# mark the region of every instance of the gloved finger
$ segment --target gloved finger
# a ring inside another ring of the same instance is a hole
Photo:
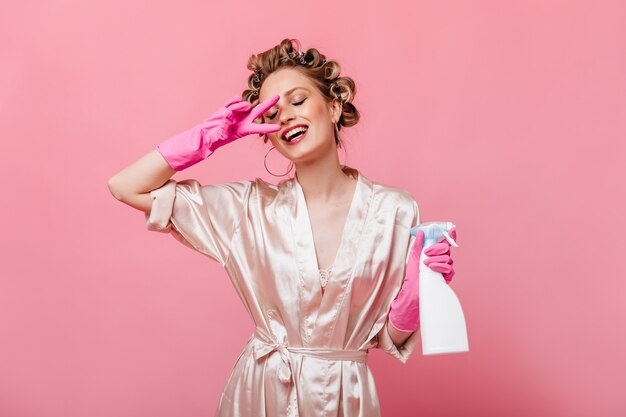
[[[232,112],[243,113],[248,112],[250,109],[252,105],[250,102],[246,101],[242,101],[231,105],[229,108]]]
[[[252,110],[250,114],[250,120],[256,119],[266,112],[270,108],[279,101],[281,95],[275,95],[256,105]]]
[[[452,258],[449,258],[444,261],[440,261],[439,259],[429,258],[424,261],[424,264],[434,271],[440,272],[448,285],[455,274],[453,265],[454,261]]]
[[[414,257],[418,262],[422,251],[424,239],[424,232],[421,230],[417,232],[415,242],[414,240],[413,246],[411,252],[411,257]]]
[[[233,96],[229,98],[224,105],[224,107],[229,108],[229,106],[230,106],[243,100],[240,96]]]
[[[282,129],[279,125],[269,124],[262,124],[250,123],[243,126],[245,127],[240,130],[243,134],[247,135],[255,133],[262,134],[273,133]]]
[[[436,243],[432,245],[425,250],[425,254],[429,256],[434,255],[439,255],[449,253],[451,245],[450,245],[447,241],[443,242]]]
[[[448,272],[442,272],[442,275],[445,281],[449,284],[455,274],[455,272],[453,268]]]
[[[424,235],[423,231],[418,231],[413,245],[409,254],[409,256],[406,273],[405,274],[405,279],[408,277],[415,277],[419,276],[419,262],[421,254],[424,239]]]
[[[445,254],[443,255],[433,256],[428,258],[424,260],[424,264],[428,266],[429,264],[434,262],[439,263],[443,263],[452,264],[452,260],[450,256]]]

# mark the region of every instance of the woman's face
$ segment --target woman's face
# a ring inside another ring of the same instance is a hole
[[[270,74],[262,85],[259,95],[259,103],[276,95],[280,96],[279,101],[262,115],[262,122],[268,124],[277,124],[282,127],[280,131],[267,134],[268,138],[279,152],[289,159],[295,162],[305,162],[314,160],[336,150],[334,135],[334,123],[339,117],[340,110],[338,100],[333,101],[334,106],[326,101],[315,85],[307,77],[297,70],[289,68],[284,68]],[[289,142],[283,136],[287,129],[303,124],[307,129],[305,133]]]

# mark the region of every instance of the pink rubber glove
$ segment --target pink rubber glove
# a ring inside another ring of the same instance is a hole
[[[216,112],[203,122],[188,130],[178,134],[157,145],[157,149],[172,168],[178,172],[207,158],[218,148],[242,137],[256,133],[261,134],[276,132],[282,128],[276,124],[270,124],[254,123],[253,121],[262,115],[281,98],[278,94],[251,108],[251,103],[242,99],[238,96],[233,96]]]
[[[407,332],[415,332],[420,325],[419,308],[419,258],[423,247],[424,237],[424,233],[420,229],[417,233],[408,261],[404,281],[398,294],[391,304],[388,316],[388,319],[394,328],[400,331]],[[434,271],[441,272],[448,285],[455,273],[453,267],[453,261],[450,256],[450,244],[443,236],[437,243],[430,246],[424,253],[430,257],[423,263]],[[456,240],[456,229],[452,228],[449,234],[455,242]]]

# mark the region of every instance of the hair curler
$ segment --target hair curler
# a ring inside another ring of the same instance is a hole
[[[419,274],[419,303],[422,349],[423,355],[429,355],[465,352],[469,351],[465,318],[461,305],[455,293],[447,283],[440,272],[434,271],[424,264],[424,260],[429,257],[423,252],[438,241],[443,236],[454,248],[459,246],[449,234],[448,231],[456,227],[452,222],[425,222],[411,229],[411,235],[415,236],[418,230],[422,230],[424,234],[424,241],[420,257]]]

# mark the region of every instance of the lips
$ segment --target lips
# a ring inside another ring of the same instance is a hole
[[[305,139],[308,132],[308,129],[307,131],[301,134],[295,138],[290,141],[289,142],[286,138],[284,141],[286,146],[292,146],[299,143]]]
[[[308,126],[304,124],[299,124],[292,126],[285,129],[281,135],[281,139],[284,140],[285,140],[286,136],[287,133],[293,129],[297,128],[298,127],[307,127],[308,129]]]

